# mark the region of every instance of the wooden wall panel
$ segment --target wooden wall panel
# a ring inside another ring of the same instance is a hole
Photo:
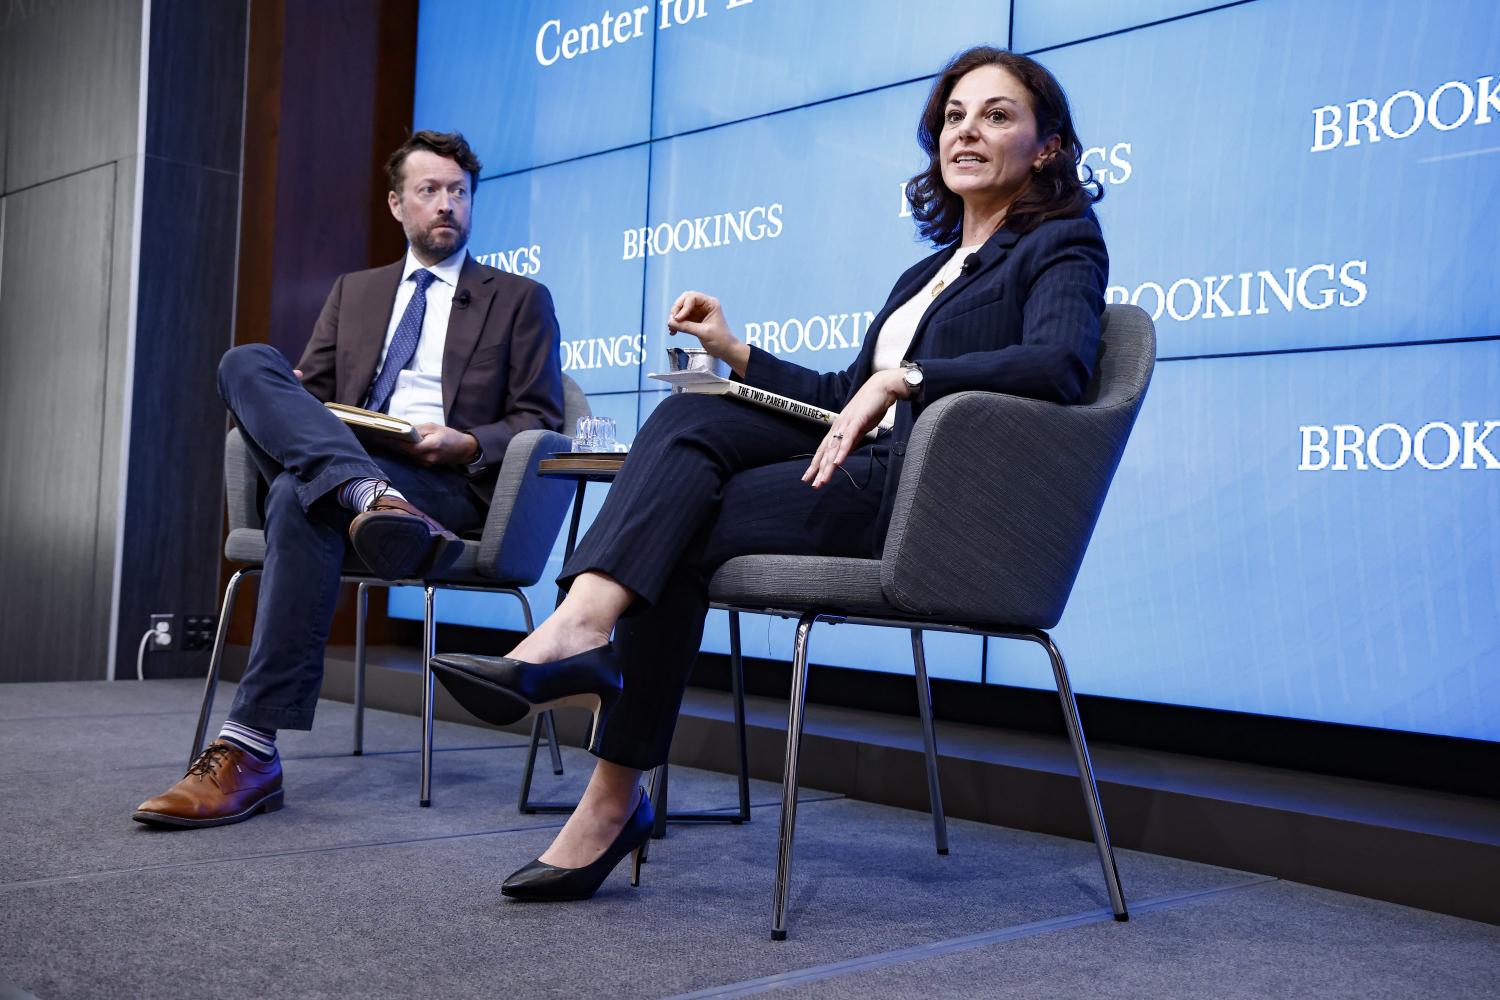
[[[0,428],[0,561],[4,592],[0,604],[0,680],[98,679],[104,676],[112,567],[99,567],[96,550],[101,491],[114,489],[98,477],[101,451],[119,438],[104,418],[117,168],[109,164],[4,197],[4,230],[0,253]]]
[[[414,93],[417,7],[415,0],[348,0],[311,7],[296,6],[294,16],[283,15],[277,55],[281,70],[274,208],[275,232],[268,324],[261,337],[247,330],[249,338],[272,343],[293,359],[300,355],[335,278],[342,273],[396,261],[405,250],[404,236],[385,205],[384,159],[410,132]]]
[[[417,0],[345,0],[315,5],[296,4],[289,14],[285,0],[257,0],[251,8],[245,120],[245,149],[238,293],[236,307],[236,343],[269,342],[293,360],[299,357],[334,280],[344,272],[390,263],[405,251],[404,237],[385,205],[384,159],[407,137],[411,123],[415,77]],[[241,598],[230,641],[248,645],[253,617],[253,584]],[[375,589],[371,598],[371,640],[378,643],[391,639],[384,618],[384,589]],[[347,587],[334,622],[332,642],[352,642],[353,616]]]

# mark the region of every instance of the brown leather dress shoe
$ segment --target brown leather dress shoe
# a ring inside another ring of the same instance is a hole
[[[282,773],[279,756],[264,763],[248,752],[220,739],[211,744],[195,759],[184,777],[164,793],[142,803],[133,814],[132,819],[146,824],[190,828],[218,826],[241,822],[258,813],[275,811],[283,806]]]
[[[374,574],[385,580],[420,579],[445,569],[456,561],[463,549],[463,541],[404,499],[383,495],[375,500],[367,511],[355,517],[349,527],[349,536],[356,552]]]

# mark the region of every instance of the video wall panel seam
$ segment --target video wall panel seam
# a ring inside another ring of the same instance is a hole
[[[1330,352],[1354,351],[1406,347],[1418,347],[1477,343],[1500,341],[1500,334],[1418,340],[1402,340],[1362,344],[1323,345],[1297,348],[1285,348],[1251,351],[1169,356],[1157,356],[1157,363],[1209,360],[1221,360],[1282,355],[1311,354]]]
[[[918,82],[928,82],[936,79],[937,74],[927,74],[890,83],[781,108],[726,121],[599,150],[504,172],[480,176],[480,182],[516,176],[551,167],[579,161],[626,149],[649,146],[757,121],[909,85]]]
[[[651,179],[654,162],[655,145],[653,140],[647,142],[647,153],[645,193],[641,223],[643,227],[649,227],[651,223]],[[639,319],[643,338],[646,328],[647,272],[644,265],[641,270],[641,293]],[[652,96],[653,109],[656,80],[656,68],[659,48],[659,34],[653,34],[652,41],[651,79],[649,89]],[[642,394],[640,390],[640,373],[636,377],[635,400],[635,426],[637,431],[646,415],[642,413]]]
[[[1231,0],[1229,2],[1184,12],[1170,16],[1134,24],[1088,36],[1041,47],[1027,49],[1023,54],[1033,57],[1057,51],[1074,46],[1086,44],[1207,14],[1255,3],[1263,0]],[[1014,43],[1014,3],[1011,18],[1011,42]]]

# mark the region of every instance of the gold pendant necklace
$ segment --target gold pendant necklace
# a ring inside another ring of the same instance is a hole
[[[931,292],[931,297],[936,298],[942,291],[946,284],[946,280],[939,280],[933,288]]]

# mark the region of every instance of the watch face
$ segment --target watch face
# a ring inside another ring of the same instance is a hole
[[[907,384],[914,387],[919,386],[922,381],[922,374],[920,370],[915,368],[908,368],[905,372],[904,378]]]

